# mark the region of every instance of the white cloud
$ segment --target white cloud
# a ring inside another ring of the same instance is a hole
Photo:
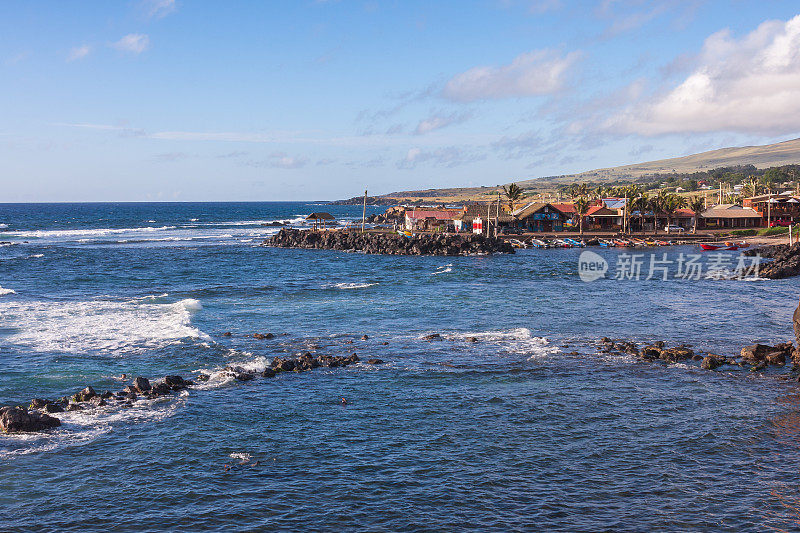
[[[127,34],[118,41],[110,45],[118,50],[135,54],[139,54],[148,49],[150,44],[149,37],[145,34]]]
[[[733,38],[729,30],[723,30],[708,37],[697,59],[696,67],[679,85],[660,94],[650,101],[643,101],[631,106],[605,122],[604,126],[610,130],[648,135],[675,133],[730,132],[770,135],[781,135],[800,131],[800,14],[789,21],[767,21],[740,40]]]
[[[434,114],[427,118],[419,122],[415,130],[415,134],[420,135],[424,134],[452,125],[464,122],[471,116],[469,113],[454,113],[448,114]]]
[[[452,146],[426,151],[416,147],[409,149],[401,160],[397,162],[397,168],[404,169],[413,169],[418,165],[424,163],[429,163],[435,166],[445,166],[450,168],[484,159],[487,157],[483,154],[472,152],[468,152],[458,147]]]
[[[162,18],[176,11],[177,9],[175,0],[143,0],[141,6],[149,18]]]
[[[308,162],[306,158],[290,156],[282,152],[276,152],[270,155],[270,158],[267,164],[271,167],[285,169],[295,169],[303,167]]]
[[[478,100],[533,96],[549,94],[559,91],[563,86],[567,72],[580,58],[580,52],[571,52],[563,56],[554,50],[539,50],[519,55],[510,64],[501,66],[486,66],[476,67],[457,75],[447,82],[442,92],[443,96],[452,100],[462,102],[469,102]]]
[[[81,59],[87,56],[91,52],[91,48],[88,44],[72,48],[69,53],[67,58],[67,62],[70,62]]]

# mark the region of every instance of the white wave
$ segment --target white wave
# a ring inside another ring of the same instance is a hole
[[[6,242],[2,242],[1,244],[0,242],[0,247],[11,246],[16,244],[18,243]]]
[[[498,344],[504,348],[507,352],[516,354],[529,355],[530,359],[543,357],[560,351],[558,347],[550,346],[549,342],[547,338],[534,336],[528,328],[516,328],[510,330],[488,331],[447,335],[444,337],[459,340],[464,340],[470,338],[474,338],[481,342],[489,342]]]
[[[255,357],[249,352],[241,352],[234,350],[230,350],[230,356],[235,357],[227,366],[234,368],[239,368],[248,373],[260,373],[270,366],[272,360],[262,356]],[[205,390],[217,388],[230,383],[236,381],[234,373],[228,370],[224,367],[218,367],[210,369],[202,369],[198,371],[210,377],[205,381],[197,381],[195,388]]]
[[[0,228],[8,228],[8,224],[2,223],[0,223]]]
[[[14,290],[1,287],[0,288],[0,296],[5,295],[12,294],[16,294],[16,292]]]
[[[93,237],[117,234],[139,232],[152,232],[165,231],[175,229],[175,226],[164,226],[160,227],[117,228],[105,228],[91,229],[87,228],[70,230],[46,230],[16,231],[8,232],[7,235],[25,238],[50,238],[73,237]]]
[[[83,353],[90,349],[124,353],[141,351],[178,342],[183,338],[210,339],[206,334],[191,325],[191,314],[203,308],[198,300],[188,299],[173,303],[158,303],[142,301],[118,301],[100,300],[71,302],[49,301],[12,301],[0,301],[0,322],[7,328],[15,332],[2,338],[0,344],[10,344],[28,347],[37,351],[48,351],[72,353]]]
[[[33,254],[28,256],[28,258],[40,258],[44,257],[44,254],[38,253],[40,254]]]
[[[234,452],[230,454],[229,453],[229,457],[233,459],[238,459],[240,462],[240,464],[244,464],[249,462],[252,458],[251,454],[247,453],[239,452]]]
[[[191,218],[190,221],[192,222],[196,222],[200,219],[196,218]]]
[[[189,391],[182,391],[177,395],[150,400],[141,398],[130,407],[124,407],[120,405],[112,405],[79,411],[70,411],[54,415],[63,423],[55,430],[39,433],[4,434],[0,437],[0,445],[6,445],[12,449],[0,450],[0,458],[9,458],[15,456],[51,451],[72,446],[87,444],[112,431],[116,426],[127,423],[154,422],[160,421],[172,416],[184,405]]]
[[[344,283],[327,284],[322,287],[326,288],[349,289],[355,289],[366,288],[372,286],[378,285],[378,283],[350,283],[342,282]]]
[[[445,267],[439,267],[436,272],[435,270],[431,275],[433,275],[447,273],[453,272],[452,271],[452,265],[449,265]]]

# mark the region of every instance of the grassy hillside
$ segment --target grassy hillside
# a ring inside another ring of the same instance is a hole
[[[606,183],[654,181],[672,175],[681,175],[707,171],[718,168],[752,165],[760,169],[800,163],[800,138],[770,145],[724,148],[687,156],[608,168],[598,169],[575,174],[538,178],[521,181],[516,183],[526,189],[545,193],[556,190],[560,186],[580,182]],[[442,203],[472,200],[485,200],[496,197],[498,189],[494,187],[475,187],[471,188],[450,188],[395,192],[374,198],[374,202],[409,202],[420,201],[434,203]]]

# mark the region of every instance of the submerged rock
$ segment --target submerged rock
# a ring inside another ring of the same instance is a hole
[[[384,361],[380,359],[377,358],[367,359],[366,363],[372,365],[377,365],[384,364]]]
[[[701,364],[701,368],[708,370],[713,370],[717,368],[722,364],[718,358],[710,354],[703,358]]]
[[[88,401],[98,395],[91,386],[87,386],[79,392],[72,397],[73,401],[77,403],[84,402]]]
[[[35,432],[58,427],[61,423],[59,419],[37,411],[31,411],[18,407],[2,407],[0,410],[0,430],[7,433],[20,432]]]

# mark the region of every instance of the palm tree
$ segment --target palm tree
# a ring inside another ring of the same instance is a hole
[[[523,190],[514,183],[511,183],[508,187],[504,186],[502,188],[505,195],[507,199],[509,207],[509,212],[514,212],[514,204],[519,201],[523,194]]]
[[[576,214],[579,218],[579,227],[580,235],[583,236],[583,227],[584,219],[589,209],[589,202],[584,197],[580,197],[573,203],[575,210]]]
[[[669,194],[665,195],[665,199],[662,205],[662,211],[667,215],[667,226],[671,226],[671,221],[674,215],[677,210],[686,206],[686,198],[670,192]]]
[[[630,185],[626,186],[623,186],[616,188],[616,195],[625,199],[625,203],[623,213],[623,228],[629,232],[629,223],[631,208],[631,204],[633,199],[641,195],[641,188],[635,185]]]
[[[605,195],[607,191],[606,187],[602,185],[599,185],[595,188],[594,193],[598,200],[602,200],[603,196]]]
[[[696,234],[699,217],[701,213],[705,210],[705,199],[699,196],[695,196],[690,200],[688,204],[688,208],[694,213],[694,220],[692,232]]]
[[[631,203],[630,210],[631,213],[637,210],[640,223],[640,228],[643,233],[644,229],[644,223],[645,213],[650,207],[649,198],[643,194],[633,199]]]
[[[751,176],[749,180],[745,181],[743,184],[741,193],[744,198],[757,196],[757,195],[764,190],[764,186],[754,177]]]
[[[664,214],[664,207],[669,193],[664,189],[662,189],[654,196],[649,199],[649,206],[654,215],[654,228],[656,235],[658,232],[658,225],[659,217]]]
[[[587,183],[583,183],[579,184],[576,189],[576,195],[573,197],[578,196],[576,197],[588,196],[589,192]]]

